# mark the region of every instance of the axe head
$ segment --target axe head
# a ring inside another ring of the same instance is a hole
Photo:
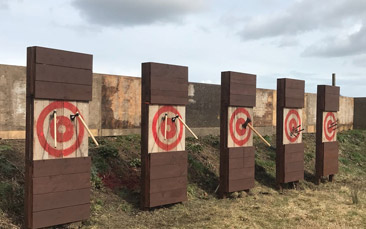
[[[251,121],[252,120],[248,117],[244,124],[242,125],[245,130],[247,126]]]

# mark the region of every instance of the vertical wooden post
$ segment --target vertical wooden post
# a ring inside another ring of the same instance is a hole
[[[336,86],[336,75],[334,72],[332,75],[332,86]]]

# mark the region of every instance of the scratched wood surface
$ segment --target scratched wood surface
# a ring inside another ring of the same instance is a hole
[[[89,117],[89,102],[80,102],[70,101],[66,102],[50,100],[44,100],[36,99],[34,101],[33,150],[33,160],[43,160],[59,158],[88,157],[88,134],[78,117],[73,121],[70,120],[70,115],[75,114],[68,108],[70,105],[64,105],[68,103],[77,108],[77,109],[84,119],[86,123],[88,123]],[[56,110],[57,118],[56,122],[57,144],[55,145],[54,140],[53,111]],[[59,104],[56,109],[52,109],[49,111],[48,107],[50,107],[55,103]],[[80,138],[76,136],[82,136]]]
[[[337,112],[323,112],[322,125],[322,142],[332,142],[337,141],[337,126],[335,125],[335,121],[336,123],[338,118]]]
[[[292,109],[284,108],[283,117],[283,144],[294,144],[301,143],[302,141],[302,132],[304,131],[298,131],[303,128],[302,117],[302,109]]]
[[[155,153],[171,151],[185,151],[185,128],[183,124],[177,119],[174,121],[171,119],[177,115],[174,111],[178,111],[182,120],[185,122],[185,106],[177,106],[155,105],[149,105],[149,123],[148,152],[151,153]],[[165,138],[165,122],[164,118],[167,113],[167,133]],[[166,109],[170,109],[167,111],[162,111]]]
[[[247,126],[245,129],[243,126],[244,123],[247,119],[249,113],[249,118],[252,120],[250,124],[253,125],[253,108],[243,107],[230,107],[232,106],[228,107],[228,127],[227,129],[228,133],[227,144],[229,148],[234,147],[254,146],[253,145],[253,131]],[[233,113],[236,112],[235,114]]]

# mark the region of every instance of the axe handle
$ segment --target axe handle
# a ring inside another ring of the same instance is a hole
[[[262,137],[260,133],[255,130],[253,126],[249,123],[248,122],[248,126],[252,129],[250,130],[254,130],[252,131],[254,132],[259,136],[262,141],[270,147],[271,147],[270,143],[267,142],[269,141],[267,141]]]
[[[81,116],[81,115],[76,116],[79,117],[80,120],[89,134],[96,145],[96,146],[100,146],[99,145],[94,136],[91,132],[90,130]]]
[[[54,128],[54,147],[57,148],[57,116],[56,111],[55,109],[53,114]]]
[[[194,133],[185,123],[178,115],[177,117],[182,123],[190,132],[197,140],[198,138]]]

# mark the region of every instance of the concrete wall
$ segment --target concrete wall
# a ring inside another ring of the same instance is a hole
[[[140,133],[140,118],[141,82],[141,78],[102,74],[93,74],[93,99],[90,103],[90,116],[89,125],[95,135],[104,136]],[[25,138],[25,80],[26,76],[25,67],[4,65],[0,65],[0,138]],[[215,134],[219,134],[220,90],[220,85],[216,85],[196,83],[189,83],[189,102],[186,115],[187,123],[198,135]],[[264,135],[270,135],[275,133],[276,117],[276,90],[257,89],[256,107],[254,109],[254,126]],[[305,108],[303,111],[303,120],[305,131],[311,133],[315,132],[316,114],[316,94],[305,93]],[[340,130],[353,129],[354,98],[341,97],[340,102],[340,110],[338,114],[340,123]]]
[[[366,111],[366,98],[354,98],[354,128],[357,129],[366,129],[366,117],[365,119]]]

